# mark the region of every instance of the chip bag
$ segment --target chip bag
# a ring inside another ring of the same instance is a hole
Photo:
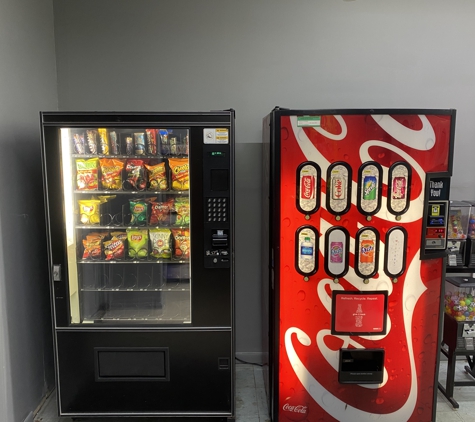
[[[170,259],[171,257],[171,233],[170,229],[158,228],[150,229],[149,232],[151,244],[151,256],[155,258]]]
[[[145,168],[147,169],[148,173],[149,186],[149,190],[168,190],[168,183],[166,171],[166,164],[167,163],[163,162],[155,165],[149,165],[145,164]]]
[[[172,198],[165,202],[159,202],[151,201],[150,225],[170,225],[170,215],[174,205],[174,199]]]
[[[173,258],[179,260],[188,260],[190,257],[190,233],[189,229],[171,229],[174,244],[173,251]]]
[[[148,254],[148,230],[140,230],[131,229],[127,230],[128,250],[128,254],[129,258],[136,259],[143,259],[147,258]]]
[[[93,158],[88,160],[80,159],[76,159],[77,179],[77,186],[78,190],[98,190],[98,166],[99,162],[98,158]]]
[[[79,208],[80,222],[85,225],[98,225],[100,222],[100,207],[101,201],[98,199],[91,199],[87,200],[78,200]]]
[[[171,170],[172,180],[172,190],[180,191],[189,190],[189,160],[186,158],[169,158],[169,165]]]
[[[144,190],[146,187],[146,176],[145,171],[144,164],[143,160],[131,159],[127,160],[126,167],[127,176],[124,187],[130,190]]]
[[[112,239],[116,239],[123,240],[123,241],[127,240],[127,233],[123,231],[115,231],[111,232],[111,237]]]
[[[175,215],[175,219],[174,226],[182,226],[189,225],[190,221],[190,205],[188,196],[181,198],[176,198],[174,206]]]
[[[101,259],[101,249],[102,237],[96,234],[91,234],[86,235],[86,239],[82,239],[84,250],[82,259],[86,260],[91,259]]]
[[[140,226],[145,225],[147,221],[147,217],[148,203],[146,200],[140,199],[129,200],[131,216],[130,225]]]
[[[124,161],[117,159],[111,159],[105,158],[99,160],[102,174],[101,179],[102,188],[106,190],[120,190],[122,187],[122,171],[125,165]]]
[[[104,252],[106,260],[119,260],[124,259],[125,255],[125,250],[124,239],[113,238],[110,240],[104,242]]]

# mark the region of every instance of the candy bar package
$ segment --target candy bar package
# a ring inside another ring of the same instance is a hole
[[[100,142],[100,151],[102,155],[109,155],[110,153],[110,147],[109,134],[106,128],[99,128],[98,130]]]
[[[155,129],[146,129],[147,147],[147,154],[153,156],[157,155],[157,130]]]
[[[87,153],[92,154],[96,154],[98,153],[97,140],[98,134],[96,130],[87,130]]]
[[[82,155],[86,153],[85,137],[84,132],[80,132],[82,133],[75,133],[73,136],[73,141],[74,153]]]

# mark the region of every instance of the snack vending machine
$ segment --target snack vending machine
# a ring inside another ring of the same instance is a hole
[[[217,421],[234,421],[234,111],[191,113],[41,112],[43,168],[47,223],[51,294],[54,328],[56,378],[59,415],[74,417],[103,416],[147,416],[185,418],[205,416]]]
[[[270,264],[264,267],[264,309],[268,309],[265,344],[269,355],[269,369],[267,384],[273,421],[332,421],[365,422],[371,420],[394,422],[435,420],[439,350],[441,339],[442,292],[445,273],[449,193],[455,123],[455,110],[292,110],[276,108],[263,121],[264,259]]]

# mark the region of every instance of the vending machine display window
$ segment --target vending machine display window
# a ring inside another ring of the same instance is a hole
[[[388,291],[333,291],[332,296],[332,334],[341,335],[381,335],[386,334],[387,324],[387,313]]]

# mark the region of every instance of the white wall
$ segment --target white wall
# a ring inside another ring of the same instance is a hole
[[[236,108],[237,148],[237,347],[242,357],[260,353],[260,166],[261,120],[276,105],[292,108],[453,108],[458,109],[454,176],[452,184],[453,199],[475,198],[475,172],[471,170],[475,149],[475,2],[467,0],[292,0],[182,0],[166,1],[144,0],[54,0],[57,55],[59,104],[61,110],[202,110]]]
[[[37,407],[47,390],[53,387],[52,342],[45,246],[45,235],[40,154],[39,121],[39,111],[43,109],[57,109],[57,99],[52,0],[2,0],[0,4],[0,270],[0,422],[22,422]]]

